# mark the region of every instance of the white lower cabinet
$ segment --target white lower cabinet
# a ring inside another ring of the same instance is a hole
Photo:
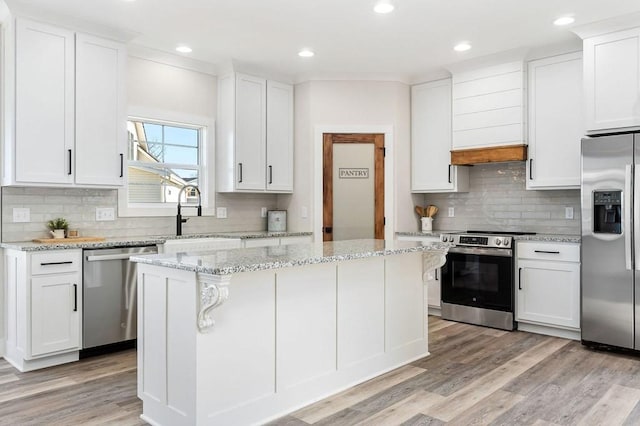
[[[31,357],[73,349],[79,349],[80,345],[80,315],[79,306],[81,302],[78,297],[79,286],[82,284],[78,272],[73,273],[45,275],[32,277],[31,284]]]
[[[435,269],[427,272],[425,278],[427,287],[427,291],[425,294],[427,298],[426,302],[429,310],[429,314],[439,316],[441,307],[441,268],[435,268]],[[399,235],[396,240],[403,241],[415,241],[427,243],[439,242],[440,241],[439,237],[430,235],[426,236],[419,236]]]
[[[516,278],[516,288],[517,296],[516,319],[520,330],[531,331],[571,338],[580,339],[580,248],[578,243],[520,242],[517,245]]]
[[[77,360],[81,346],[82,300],[82,250],[78,249],[48,251],[44,252],[28,252],[6,249],[4,253],[4,275],[7,315],[6,353],[5,358],[20,371],[28,371]]]

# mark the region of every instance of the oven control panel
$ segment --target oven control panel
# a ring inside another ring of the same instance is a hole
[[[478,247],[505,248],[511,248],[513,238],[509,236],[468,235],[469,234],[441,234],[441,241],[452,243],[456,245]]]

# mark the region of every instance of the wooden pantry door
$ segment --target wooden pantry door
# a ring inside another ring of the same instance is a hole
[[[325,133],[323,137],[323,241],[331,241],[367,238],[384,239],[384,134],[345,134]]]

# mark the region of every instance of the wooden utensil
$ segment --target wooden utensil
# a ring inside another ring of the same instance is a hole
[[[421,217],[424,217],[426,213],[424,209],[423,208],[419,206],[415,206],[415,210],[417,214]]]

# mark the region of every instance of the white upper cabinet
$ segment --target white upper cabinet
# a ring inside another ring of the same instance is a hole
[[[529,88],[529,126],[527,174],[526,189],[563,189],[580,187],[580,153],[581,139],[584,135],[584,122],[582,114],[582,53],[578,52],[555,56],[529,62],[528,68]]]
[[[268,191],[289,192],[293,191],[293,128],[293,109],[294,97],[293,86],[267,80],[267,183],[266,187]]]
[[[19,19],[16,24],[15,85],[15,146],[15,180],[24,183],[36,183],[69,184],[73,182],[74,110],[74,36],[73,32],[51,26]],[[10,91],[10,82],[5,82],[5,87]]]
[[[590,133],[599,133],[628,128],[629,130],[640,128],[640,27],[590,37],[584,39],[584,89],[586,112],[586,130]]]
[[[218,82],[218,118],[216,147],[217,153],[217,184],[219,192],[269,192],[284,193],[293,191],[293,86],[270,81],[262,78],[235,73],[220,78]]]
[[[412,151],[411,186],[412,192],[449,192],[468,191],[468,171],[467,167],[452,166],[450,162],[451,138],[451,78],[412,86],[411,91],[411,141]]]
[[[266,80],[249,76],[237,74],[236,79],[236,122],[235,131],[236,137],[235,152],[238,171],[236,188],[242,190],[265,190],[266,120]]]
[[[520,62],[513,62],[453,74],[453,139],[452,146],[453,150],[458,150],[524,144],[524,64]]]
[[[87,186],[115,187],[123,184],[122,172],[126,143],[125,86],[125,49],[123,44],[80,34],[53,26],[17,18],[14,32],[6,30],[4,41],[4,102],[5,106],[4,167],[3,184],[8,185]],[[15,75],[11,68],[15,63]]]
[[[124,160],[126,145],[126,101],[125,97],[126,53],[121,43],[111,41],[83,34],[76,34],[76,128],[75,181],[79,184],[112,185],[116,186],[123,184]]]

